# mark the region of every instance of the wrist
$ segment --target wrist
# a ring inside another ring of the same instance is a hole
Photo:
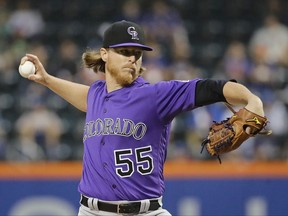
[[[259,97],[255,96],[253,96],[248,102],[246,106],[244,107],[250,111],[255,113],[261,116],[265,116],[264,115],[263,103]]]
[[[49,88],[51,84],[51,79],[53,79],[53,76],[47,73],[43,76],[43,85],[44,85]]]

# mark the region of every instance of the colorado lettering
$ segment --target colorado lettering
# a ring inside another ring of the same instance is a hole
[[[124,119],[116,118],[116,120],[115,120],[111,118],[106,118],[102,119],[98,118],[97,120],[93,121],[87,122],[85,126],[84,131],[83,141],[84,141],[88,138],[95,136],[106,135],[116,135],[128,137],[133,136],[134,139],[138,140],[142,139],[144,135],[145,135],[147,130],[147,126],[143,123],[139,122],[135,124],[132,120],[128,119]]]

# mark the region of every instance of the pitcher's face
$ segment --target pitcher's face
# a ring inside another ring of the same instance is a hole
[[[122,86],[126,86],[131,84],[140,74],[140,69],[142,65],[142,59],[143,51],[141,48],[133,47],[120,47],[118,48],[110,48],[108,49],[106,65],[106,73],[110,73],[113,78],[114,78],[116,82]]]

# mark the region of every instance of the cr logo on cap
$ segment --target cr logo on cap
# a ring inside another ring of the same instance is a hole
[[[137,30],[136,32],[135,27],[131,26],[129,27],[128,27],[127,31],[130,36],[131,34],[132,38],[130,39],[139,40]]]

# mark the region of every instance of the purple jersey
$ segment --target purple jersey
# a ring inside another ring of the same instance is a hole
[[[184,111],[192,110],[195,106],[195,88],[196,84],[199,79],[188,81],[165,81],[154,84],[149,84],[142,77],[138,77],[129,88],[124,88],[108,93],[107,93],[105,81],[97,81],[91,85],[88,95],[87,102],[87,113],[83,139],[84,143],[83,168],[82,178],[79,187],[79,192],[87,196],[109,201],[124,200],[139,200],[159,197],[163,195],[164,187],[163,167],[166,157],[167,145],[169,141],[170,128],[171,122],[176,115]]]

